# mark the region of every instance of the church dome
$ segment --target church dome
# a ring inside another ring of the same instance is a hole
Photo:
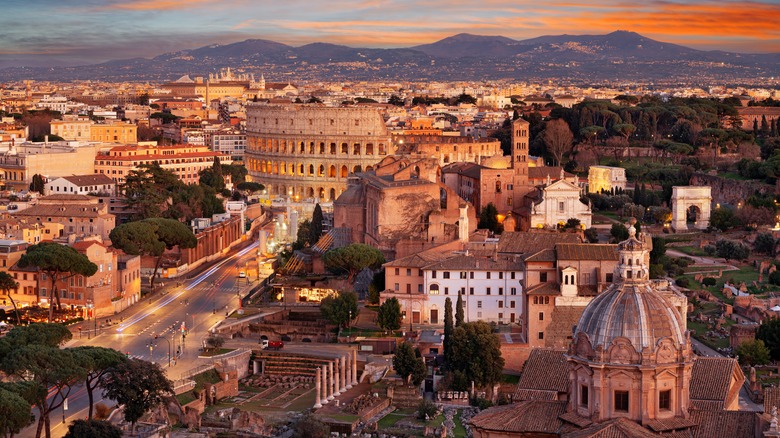
[[[578,333],[586,334],[593,350],[607,350],[617,338],[626,338],[636,351],[641,353],[646,348],[654,349],[660,339],[670,338],[678,349],[685,344],[684,324],[678,310],[664,297],[657,292],[647,283],[618,283],[611,286],[604,292],[595,298],[585,309],[576,328],[575,339]]]

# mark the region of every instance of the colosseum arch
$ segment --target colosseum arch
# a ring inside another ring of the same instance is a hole
[[[318,187],[317,192],[317,197],[321,199],[323,199],[325,196],[325,189],[322,187]]]
[[[355,143],[353,146],[353,155],[360,155],[361,153],[361,147],[360,143]]]
[[[353,169],[353,173],[358,173],[362,171],[362,169],[360,165],[355,165]]]
[[[348,176],[348,170],[347,166],[342,166],[341,168],[340,177],[343,178],[347,178]]]
[[[325,144],[324,142],[320,142],[319,147],[319,154],[325,154]]]
[[[300,148],[299,150],[301,154],[305,153],[305,142],[301,141],[300,144]]]
[[[329,192],[329,200],[334,201],[336,197],[336,192],[335,188],[331,188]]]
[[[332,143],[334,142],[330,143],[329,151],[330,154],[335,155],[336,153],[336,143]]]
[[[331,178],[335,178],[336,176],[336,167],[335,165],[331,165],[329,169],[328,177]]]
[[[315,173],[315,169],[313,164],[310,164],[309,167],[309,176],[313,176]]]
[[[325,176],[325,167],[324,165],[320,165],[318,169],[318,176],[321,177]]]
[[[709,227],[712,199],[710,187],[700,186],[674,186],[671,200],[672,204],[672,227],[675,231],[688,229],[687,221],[688,211],[692,209],[697,210],[694,226],[697,229],[705,229]]]
[[[365,155],[373,155],[374,153],[374,148],[373,143],[367,143],[365,149]]]
[[[341,144],[341,153],[344,154],[348,154],[348,144],[345,142]]]

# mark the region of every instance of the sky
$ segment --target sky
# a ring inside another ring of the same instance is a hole
[[[562,34],[604,34],[617,30],[629,30],[657,40],[705,50],[722,50],[751,53],[780,52],[780,0],[744,1],[712,0],[593,0],[585,1],[563,0],[232,0],[1,0],[0,5],[0,67],[80,65],[137,57],[149,58],[164,53],[215,44],[224,44],[252,38],[267,39],[296,46],[314,42],[325,42],[356,47],[404,47],[430,43],[463,32],[481,35],[500,35],[515,39]]]

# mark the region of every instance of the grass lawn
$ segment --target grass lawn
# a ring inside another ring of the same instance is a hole
[[[695,334],[694,337],[703,343],[711,348],[715,349],[720,348],[725,348],[729,346],[729,337],[721,338],[717,338],[711,339],[704,337],[708,330],[706,324],[696,321],[688,321],[687,325],[688,329],[695,330]]]
[[[221,382],[220,376],[215,369],[211,369],[196,375],[192,377],[196,384],[196,388],[202,388],[206,383],[211,384],[215,384]]]
[[[748,178],[742,176],[737,173],[731,172],[727,172],[723,173],[718,173],[718,176],[729,179],[736,180],[748,180]]]
[[[456,415],[455,414],[454,420],[455,428],[453,432],[455,437],[458,438],[465,438],[466,436],[466,430],[461,421],[461,412],[459,409]]]
[[[194,394],[193,391],[187,391],[187,392],[177,395],[176,394],[176,398],[181,405],[183,406],[197,399]]]
[[[685,273],[693,273],[723,270],[727,269],[727,266],[721,265],[711,265],[706,266],[698,266],[685,268]],[[736,272],[735,270],[730,272]],[[724,271],[724,276],[726,273]]]
[[[707,253],[703,249],[697,248],[690,246],[676,246],[674,247],[669,247],[669,249],[678,250],[676,251],[682,252],[688,255],[695,256],[707,256]]]
[[[396,423],[402,419],[407,417],[409,414],[402,414],[397,412],[392,412],[387,415],[378,421],[377,424],[379,430],[385,429],[393,427]]]

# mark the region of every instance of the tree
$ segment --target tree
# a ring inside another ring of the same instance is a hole
[[[29,188],[31,192],[36,192],[43,195],[45,190],[45,185],[42,176],[39,174],[34,174],[32,178],[32,182],[30,183]]]
[[[43,242],[28,247],[26,253],[22,255],[18,262],[18,266],[22,268],[34,266],[41,272],[46,274],[50,280],[50,289],[49,322],[53,322],[53,302],[56,298],[58,311],[60,308],[60,294],[56,293],[56,282],[77,275],[89,277],[95,274],[98,268],[88,258],[71,247],[51,242]]]
[[[403,107],[405,104],[404,100],[398,96],[394,94],[390,96],[388,100],[388,104],[396,106]]]
[[[0,274],[0,289],[9,299],[13,307],[18,325],[21,325],[21,320],[19,312],[17,306],[13,297],[10,291],[16,291],[19,287],[19,283],[14,280],[13,276],[7,272],[3,271]]]
[[[458,293],[458,298],[456,302],[455,319],[455,327],[459,327],[464,324],[464,313],[462,295],[459,291]]]
[[[84,437],[97,438],[122,438],[123,434],[120,428],[106,421],[77,419],[70,424],[68,428],[68,432],[64,435],[64,438],[80,438]]]
[[[739,345],[735,352],[739,359],[739,363],[744,366],[764,365],[770,363],[770,353],[763,340],[758,339],[756,340],[748,340]]]
[[[453,338],[453,357],[450,363],[454,371],[461,372],[469,382],[473,382],[480,387],[488,387],[500,381],[505,360],[501,357],[500,343],[498,339],[493,333],[491,325],[482,321],[466,323],[455,328]]]
[[[567,122],[562,119],[555,119],[547,122],[543,131],[541,137],[548,151],[555,159],[555,165],[561,166],[563,155],[571,149],[573,142],[573,134]]]
[[[594,228],[589,228],[584,231],[584,235],[586,239],[587,239],[589,243],[598,243],[599,239],[598,229]]]
[[[581,225],[581,220],[577,218],[569,218],[566,222],[564,228],[568,229],[572,229],[579,230],[582,228]]]
[[[652,249],[650,252],[650,264],[656,264],[661,263],[666,251],[666,240],[660,237],[652,237]]]
[[[749,254],[749,248],[742,243],[729,240],[722,239],[717,241],[715,246],[717,256],[723,258],[727,261],[732,260],[743,260],[747,258]]]
[[[309,239],[310,244],[312,245],[316,244],[319,240],[322,234],[323,213],[318,202],[315,206],[312,216]]]
[[[127,360],[123,354],[113,349],[93,346],[80,346],[72,349],[81,367],[86,370],[86,375],[84,385],[87,391],[89,403],[88,418],[90,421],[93,417],[94,399],[94,391],[99,385],[102,378],[107,374],[114,371],[115,367]]]
[[[756,339],[763,341],[765,345],[769,350],[772,360],[780,360],[780,318],[775,317],[773,318],[765,319],[759,327],[756,334]]]
[[[322,315],[332,323],[342,327],[349,327],[350,321],[358,316],[358,312],[357,295],[353,292],[342,291],[336,296],[331,295],[323,299],[320,304],[320,310]]]
[[[330,431],[329,426],[321,421],[311,414],[309,412],[296,421],[292,428],[293,432],[292,438],[326,438],[330,437]]]
[[[154,217],[161,217],[171,201],[172,195],[185,186],[173,172],[161,168],[158,162],[141,165],[135,170],[129,172],[125,179],[125,183],[121,187],[124,194],[125,202],[129,209],[134,212],[133,219],[142,219]]]
[[[481,210],[478,225],[478,229],[485,229],[489,230],[494,233],[498,234],[503,231],[503,227],[498,221],[498,211],[496,207],[493,203],[490,203]]]
[[[753,244],[755,251],[761,253],[766,254],[772,256],[774,255],[775,241],[771,233],[760,233],[757,235]],[[0,290],[2,290],[2,277],[0,272]]]
[[[152,218],[126,223],[113,228],[109,236],[113,246],[131,255],[142,255],[153,256],[157,258],[150,285],[154,290],[154,281],[166,249],[172,249],[177,246],[182,249],[193,248],[197,245],[197,240],[189,227],[182,223],[172,219],[156,218]]]
[[[613,223],[611,227],[610,233],[615,240],[619,242],[626,240],[629,236],[628,229],[623,224],[619,223]]]
[[[159,365],[133,358],[118,365],[114,372],[104,375],[101,381],[101,385],[104,389],[104,396],[116,401],[119,405],[124,405],[123,409],[125,420],[131,423],[133,434],[135,430],[135,424],[146,412],[162,403],[166,397],[173,395],[173,387],[171,382],[166,378],[165,373]]]
[[[398,300],[394,297],[385,301],[379,308],[377,318],[377,325],[384,330],[394,331],[399,329],[401,326],[402,315],[401,317],[401,306]]]
[[[222,190],[226,187],[222,166],[218,157],[215,157],[211,168],[202,170],[199,174],[199,183],[202,185],[206,185],[212,187],[218,192]]]
[[[33,418],[31,415],[31,404],[20,395],[13,391],[8,390],[4,388],[0,388],[0,436],[4,437],[13,436],[18,433],[24,428],[31,424]]]
[[[309,219],[305,219],[298,224],[297,237],[295,242],[293,243],[292,248],[294,250],[300,250],[304,248],[308,245],[310,245],[311,229],[311,223]]]
[[[8,355],[2,360],[2,370],[18,382],[24,382],[28,384],[28,400],[32,400],[39,413],[36,438],[40,438],[41,434],[45,429],[46,437],[51,437],[50,413],[61,406],[70,393],[73,385],[82,380],[86,373],[84,369],[80,367],[69,349],[63,349],[39,344],[19,345]]]
[[[722,231],[725,231],[739,225],[739,222],[734,213],[732,209],[725,207],[721,207],[716,209],[711,213],[710,222],[711,226]]]
[[[374,274],[373,278],[370,284],[368,290],[369,296],[368,302],[375,305],[379,304],[380,298],[380,294],[385,288],[385,275],[384,268]]]
[[[237,189],[251,195],[253,193],[261,191],[265,189],[265,185],[255,182],[251,182],[245,181],[239,183],[235,185],[236,189]]]
[[[444,321],[444,334],[443,345],[444,361],[447,368],[449,368],[449,362],[452,357],[452,338],[454,331],[454,327],[452,303],[451,299],[448,296],[445,300]]]
[[[332,249],[326,252],[323,257],[326,268],[332,271],[348,273],[348,283],[353,283],[357,274],[364,269],[378,269],[385,261],[384,255],[377,249],[368,245],[356,243],[343,247]]]
[[[395,372],[405,380],[411,379],[413,386],[419,386],[425,378],[426,370],[425,364],[422,358],[417,356],[414,348],[410,342],[402,342],[397,348],[392,361]]]

